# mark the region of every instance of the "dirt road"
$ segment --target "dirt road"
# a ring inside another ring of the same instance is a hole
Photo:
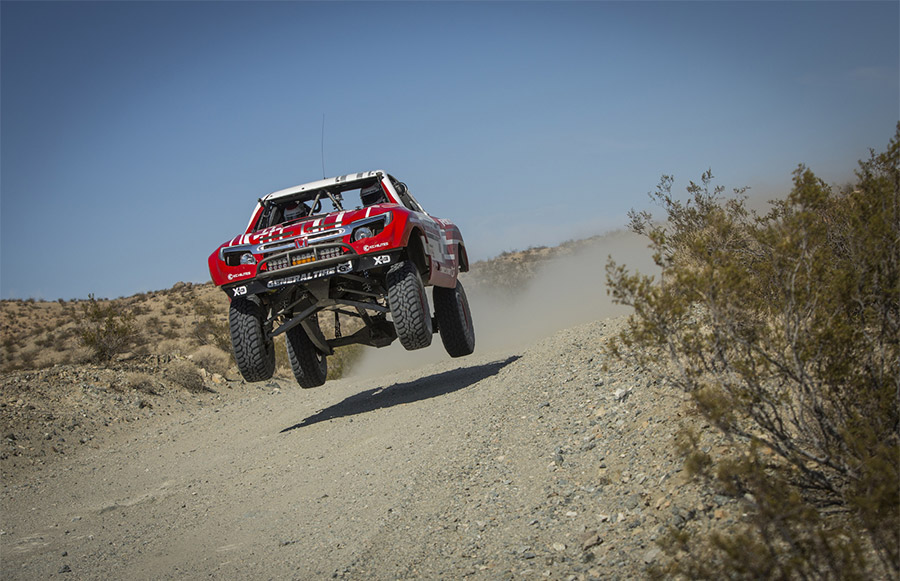
[[[3,579],[132,579],[205,578],[245,579],[392,578],[636,578],[662,555],[653,542],[668,525],[711,521],[729,500],[707,498],[680,477],[680,464],[670,451],[683,400],[633,371],[616,365],[604,372],[598,350],[613,323],[598,322],[561,332],[524,350],[478,354],[376,377],[339,380],[314,390],[302,390],[287,382],[272,382],[236,398],[212,397],[202,406],[157,416],[119,430],[93,448],[83,447],[39,471],[4,476],[0,543]]]

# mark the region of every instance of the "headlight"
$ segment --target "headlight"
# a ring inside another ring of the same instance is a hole
[[[240,257],[240,265],[252,265],[256,264],[256,260],[251,253],[245,251]]]
[[[358,228],[353,232],[352,239],[355,242],[363,239],[372,237],[374,234],[373,230],[367,226],[363,226]]]

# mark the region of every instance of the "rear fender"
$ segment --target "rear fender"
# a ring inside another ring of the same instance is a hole
[[[464,244],[460,243],[457,248],[458,258],[458,272],[469,272],[469,261],[466,249]]]

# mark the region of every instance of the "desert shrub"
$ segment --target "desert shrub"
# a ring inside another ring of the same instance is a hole
[[[81,303],[82,315],[79,324],[79,333],[82,344],[91,349],[95,360],[103,362],[111,359],[118,354],[137,344],[139,337],[134,321],[134,314],[112,301],[101,303],[91,293],[88,300]]]
[[[123,383],[127,389],[147,393],[153,395],[158,395],[157,387],[158,383],[154,376],[148,373],[140,372],[125,372],[123,378]]]
[[[169,338],[159,341],[152,349],[153,352],[160,355],[168,355],[187,356],[195,346],[188,340],[180,338],[176,334],[173,338]]]
[[[354,344],[336,348],[334,354],[328,358],[328,370],[327,379],[331,380],[340,378],[348,374],[363,355],[364,347],[358,344]]]
[[[22,350],[19,354],[18,361],[14,363],[14,368],[29,369],[35,368],[35,363],[39,350],[35,348],[28,348]]]
[[[212,373],[217,373],[224,376],[233,362],[233,358],[230,354],[223,351],[217,347],[210,345],[203,345],[192,352],[190,357],[196,365]]]
[[[2,342],[0,342],[4,350],[9,353],[13,353],[17,350],[18,346],[16,339],[8,335],[3,337]]]
[[[33,364],[33,368],[38,369],[42,369],[54,366],[54,365],[67,363],[71,361],[71,355],[64,351],[41,349],[36,354]]]
[[[215,345],[220,351],[230,352],[231,348],[231,342],[230,333],[227,321],[223,315],[217,319],[218,312],[216,306],[210,302],[206,301],[198,301],[195,306],[195,312],[200,318],[199,322],[194,326],[193,335],[200,345]]]
[[[173,383],[190,391],[201,391],[205,389],[203,378],[198,368],[192,362],[185,360],[174,360],[167,366],[166,375]]]
[[[159,334],[163,337],[168,340],[177,340],[180,336],[177,326],[172,325],[165,329],[159,328]]]
[[[688,555],[656,569],[659,576],[693,578],[859,579],[900,575],[900,273],[900,123],[887,151],[860,162],[855,184],[840,191],[830,187],[802,165],[794,173],[793,188],[785,200],[773,202],[770,213],[760,217],[746,209],[741,192],[726,201],[708,171],[699,184],[690,183],[687,203],[676,200],[671,192],[672,179],[665,177],[653,197],[668,214],[665,224],[654,223],[648,213],[632,213],[632,228],[649,236],[662,276],[660,281],[630,272],[610,260],[607,281],[615,300],[634,307],[634,313],[612,352],[651,368],[656,360],[667,361],[666,379],[690,393],[698,411],[734,441],[733,453],[712,454],[688,437],[684,447],[690,469],[721,493],[743,498],[749,515],[743,525],[699,539],[675,530],[663,544],[670,553]]]

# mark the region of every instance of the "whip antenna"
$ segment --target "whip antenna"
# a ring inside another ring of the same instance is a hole
[[[323,112],[322,120],[321,143],[321,151],[322,167],[323,179],[326,179],[325,165],[324,150],[324,143],[325,121],[325,115]]]

